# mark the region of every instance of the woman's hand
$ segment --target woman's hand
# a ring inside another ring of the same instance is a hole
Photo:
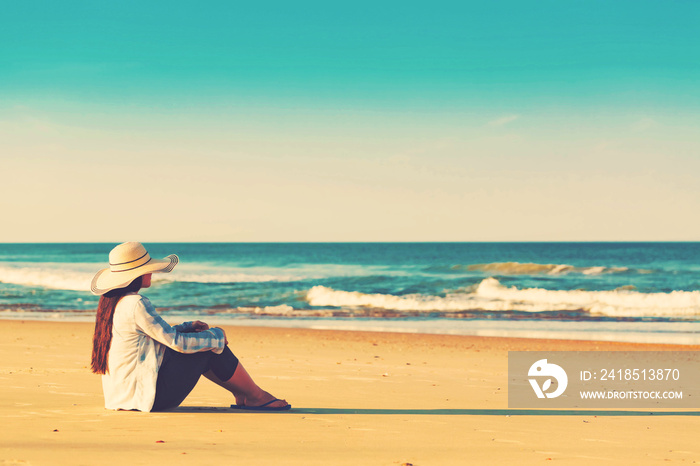
[[[222,328],[218,327],[216,328],[219,328],[221,330],[224,335],[225,343],[225,345],[228,345],[228,340],[225,332]]]
[[[195,321],[193,322],[192,323],[192,327],[195,332],[199,332],[204,331],[209,329],[209,325],[201,321]]]

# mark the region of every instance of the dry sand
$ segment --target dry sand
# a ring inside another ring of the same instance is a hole
[[[425,335],[226,327],[231,347],[261,386],[293,403],[294,409],[286,413],[243,413],[225,409],[232,401],[230,395],[203,378],[179,410],[165,413],[116,412],[104,410],[100,378],[88,371],[92,324],[71,323],[1,321],[0,330],[1,423],[0,428],[0,464],[301,464],[441,465],[460,464],[657,464],[669,462],[700,463],[700,412],[667,413],[627,412],[520,411],[507,409],[507,350],[644,350],[675,349],[671,346]]]

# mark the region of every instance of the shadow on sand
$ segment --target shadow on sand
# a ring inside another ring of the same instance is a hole
[[[329,415],[428,415],[451,416],[618,416],[622,417],[637,416],[700,416],[700,411],[657,411],[637,410],[633,411],[619,410],[590,410],[532,409],[367,409],[363,408],[353,409],[327,408],[293,408],[287,413]],[[170,411],[176,413],[249,413],[252,411],[243,411],[226,408],[211,407],[182,406]]]

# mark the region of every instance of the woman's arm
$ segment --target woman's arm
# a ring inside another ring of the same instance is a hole
[[[202,328],[200,324],[204,324],[208,329],[188,333],[170,325],[164,321],[147,298],[143,297],[135,304],[134,313],[134,319],[137,326],[143,333],[178,352],[187,353],[192,353],[211,350],[217,353],[222,353],[226,344],[226,336],[222,329],[218,328],[209,329],[202,321],[196,327]],[[195,328],[193,321],[190,327]]]

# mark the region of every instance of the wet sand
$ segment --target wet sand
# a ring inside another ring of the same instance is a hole
[[[225,408],[234,401],[228,393],[203,378],[181,408],[167,413],[116,412],[104,410],[100,378],[88,371],[93,324],[75,323],[1,321],[0,326],[0,418],[0,464],[223,464],[368,464],[372,465],[529,464],[658,464],[662,462],[700,462],[697,434],[700,430],[700,410],[679,412],[619,411],[545,411],[509,410],[507,404],[507,354],[508,350],[698,350],[698,347],[618,343],[332,331],[247,327],[225,327],[232,349],[260,385],[292,403],[294,410],[284,413],[242,413]]]

